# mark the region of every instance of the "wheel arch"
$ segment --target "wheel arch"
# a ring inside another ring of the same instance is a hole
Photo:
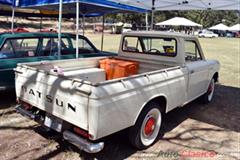
[[[134,121],[134,125],[135,124],[139,116],[146,106],[150,103],[155,102],[161,105],[158,106],[162,109],[163,113],[166,113],[167,109],[167,96],[163,94],[159,94],[161,95],[157,95],[153,97],[152,97],[142,105]]]

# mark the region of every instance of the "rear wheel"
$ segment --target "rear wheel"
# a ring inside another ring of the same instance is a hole
[[[206,93],[202,96],[202,99],[203,103],[210,103],[212,101],[214,93],[215,87],[215,81],[213,77],[212,80],[211,80]]]
[[[137,148],[140,149],[144,149],[152,145],[156,140],[159,134],[163,118],[162,115],[162,113],[157,103],[151,103],[147,105],[138,118],[138,119],[136,123],[129,131],[129,139],[132,145]]]

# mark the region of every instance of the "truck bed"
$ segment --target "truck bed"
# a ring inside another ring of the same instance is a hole
[[[36,63],[28,64],[27,66],[45,73],[57,75],[66,77],[67,78],[78,80],[88,81],[92,84],[101,83],[107,81],[103,76],[104,72],[104,70],[100,69],[99,65],[100,67],[99,61],[104,58],[100,57],[102,58],[87,58],[74,60],[60,61],[62,62],[57,61],[53,61],[49,62],[48,61]],[[151,60],[138,59],[121,57],[117,57],[118,59],[138,62],[139,66],[138,72],[135,76],[150,72],[175,67],[178,65],[174,64],[167,64],[162,62]],[[124,78],[128,78],[126,77],[121,77]]]
[[[181,88],[177,91],[183,93],[185,92],[179,85],[184,83],[184,73],[179,66],[171,66],[167,64],[156,63],[144,60],[128,59],[139,62],[139,73],[133,76],[109,80],[105,80],[105,76],[101,79],[101,74],[102,70],[99,67],[99,60],[104,58],[86,58],[84,59],[78,59],[62,61],[40,62],[24,64],[19,64],[16,70],[16,94],[19,100],[32,105],[43,111],[59,118],[69,123],[79,127],[87,131],[93,136],[92,139],[96,139],[125,128],[127,126],[131,126],[141,106],[143,101],[147,101],[149,97],[156,94],[161,90],[168,91],[168,83],[173,83],[172,86],[177,88]],[[111,130],[104,125],[111,121],[111,120],[108,114],[121,119],[110,125]],[[176,105],[175,102],[182,102],[181,96],[175,98],[174,103],[169,103],[169,106]],[[80,77],[85,75],[93,81],[89,81],[79,78]],[[52,71],[57,68],[59,69],[59,73]],[[128,108],[129,104],[136,106]],[[100,126],[102,130],[97,130]],[[89,73],[85,73],[86,69]],[[130,103],[134,101],[134,105]],[[127,112],[121,112],[125,110]]]

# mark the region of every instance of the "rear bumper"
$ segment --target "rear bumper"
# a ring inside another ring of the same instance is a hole
[[[4,86],[0,86],[0,91],[3,91],[7,89],[8,88]]]
[[[90,142],[86,139],[82,138],[79,136],[75,134],[70,131],[67,130],[63,132],[63,138],[72,144],[76,146],[81,150],[84,150],[85,152],[92,153],[96,153],[101,151],[104,147],[104,142],[94,143]],[[31,119],[36,120],[40,118],[38,117],[32,113],[22,108],[21,105],[17,105],[16,108],[17,112],[18,112],[22,115]]]
[[[88,141],[87,140],[82,138],[75,134],[67,130],[68,131],[64,131],[63,134],[64,139],[71,143],[72,144],[76,146],[81,150],[84,150],[85,152],[92,153],[96,153],[101,151],[104,147],[104,142],[94,143],[92,143]]]
[[[0,91],[2,91],[14,89],[14,85],[12,86],[0,86]]]

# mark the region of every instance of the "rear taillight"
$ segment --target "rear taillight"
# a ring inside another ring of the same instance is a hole
[[[28,110],[32,108],[33,106],[25,102],[21,101],[21,103],[24,108],[24,109]]]
[[[18,104],[20,104],[20,101],[18,97],[16,100],[17,105]]]
[[[74,127],[73,129],[75,133],[76,133],[86,138],[87,138],[91,139],[92,137],[92,135],[91,135],[86,131],[77,127]]]

